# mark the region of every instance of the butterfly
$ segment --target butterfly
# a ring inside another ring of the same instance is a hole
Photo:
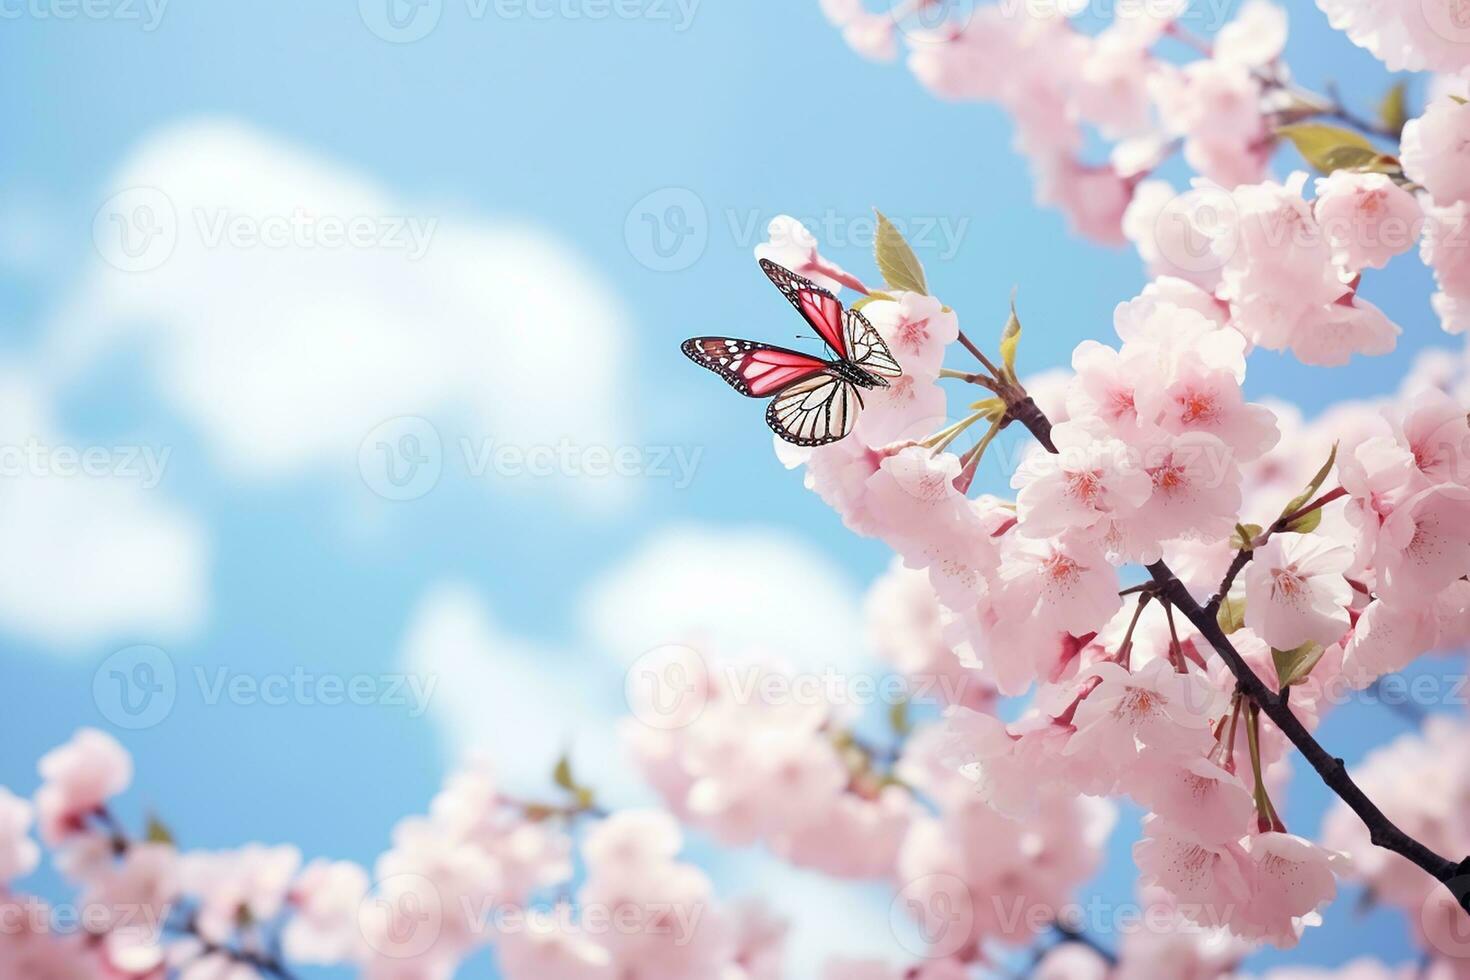
[[[863,403],[860,390],[884,388],[903,371],[877,331],[860,311],[844,307],[833,293],[764,258],[759,265],[771,281],[814,329],[835,357],[828,359],[754,341],[722,337],[696,337],[685,341],[680,348],[695,363],[721,376],[733,389],[749,397],[772,397],[765,414],[767,424],[780,438],[800,446],[820,446],[842,439],[851,432]]]

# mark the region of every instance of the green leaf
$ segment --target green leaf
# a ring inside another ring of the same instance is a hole
[[[1372,160],[1358,166],[1357,169],[1362,172],[1375,173],[1380,173],[1392,176],[1402,177],[1402,166],[1399,159],[1389,154],[1380,154]]]
[[[1016,356],[1022,329],[1017,315],[1013,296],[1011,301],[1009,318],[1002,332],[999,347],[1005,369],[1013,380],[1017,379],[1015,368]]]
[[[1272,648],[1272,655],[1279,683],[1282,688],[1304,683],[1312,670],[1322,658],[1326,650],[1323,645],[1310,641],[1297,648],[1285,651]]]
[[[1277,128],[1277,134],[1289,138],[1305,160],[1322,173],[1329,174],[1335,170],[1363,166],[1378,157],[1380,153],[1366,138],[1350,130],[1318,123],[1300,123]]]
[[[895,226],[880,212],[875,210],[877,225],[874,248],[876,263],[889,289],[912,291],[927,295],[928,291],[923,268],[912,249]]]
[[[1323,484],[1333,468],[1338,450],[1338,443],[1334,442],[1327,461],[1317,472],[1304,491],[1288,503],[1281,513],[1281,518],[1285,518],[1309,503]],[[1321,523],[1320,509],[1295,520],[1284,526],[1283,530],[1299,533],[1310,533]]]
[[[177,842],[170,829],[154,814],[149,814],[145,828],[145,838],[147,842],[173,845]]]
[[[1284,529],[1288,532],[1304,534],[1309,534],[1315,531],[1320,525],[1322,518],[1322,509],[1318,508],[1289,523]]]
[[[912,724],[908,715],[909,705],[907,699],[902,699],[892,704],[889,711],[889,723],[892,730],[900,736],[906,736],[912,732]]]
[[[977,401],[969,406],[972,410],[982,412],[986,420],[994,422],[1000,420],[1006,413],[1008,409],[1004,400],[997,397],[992,397]]]
[[[1237,523],[1230,543],[1231,547],[1238,550],[1252,550],[1255,539],[1262,533],[1263,529],[1259,524],[1241,524]]]
[[[1223,632],[1227,635],[1233,634],[1244,626],[1244,619],[1245,605],[1243,600],[1227,595],[1223,597],[1217,613],[1217,622]]]
[[[869,304],[876,301],[894,301],[895,297],[885,292],[879,291],[873,291],[850,304],[850,308],[856,311],[860,311]]]
[[[563,754],[556,762],[553,774],[554,781],[557,786],[570,792],[575,793],[579,788],[574,779],[569,755]]]
[[[1399,133],[1408,119],[1407,98],[1407,82],[1400,80],[1390,87],[1379,104],[1378,111],[1380,121],[1386,129],[1395,134]]]

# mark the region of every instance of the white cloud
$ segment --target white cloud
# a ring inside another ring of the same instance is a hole
[[[100,257],[57,326],[50,367],[68,378],[111,347],[143,340],[164,396],[211,439],[220,466],[241,477],[278,477],[321,467],[351,472],[364,437],[387,418],[415,415],[434,419],[443,436],[446,474],[463,465],[459,436],[524,446],[553,445],[566,436],[583,445],[619,446],[625,440],[618,388],[625,329],[618,300],[580,259],[541,231],[472,219],[399,198],[367,177],[240,124],[198,120],[154,133],[115,172],[93,231]],[[558,481],[588,497],[606,497],[609,485]]]
[[[636,775],[613,730],[619,716],[625,712],[622,671],[613,666],[540,646],[506,632],[494,619],[487,605],[467,587],[440,583],[422,598],[410,618],[403,647],[402,667],[435,685],[429,713],[441,731],[451,763],[475,755],[485,757],[513,790],[543,797],[549,791],[552,768],[562,752],[571,748],[575,771],[597,790],[603,803],[622,805],[653,800]]]
[[[827,666],[851,668],[867,663],[858,588],[840,567],[787,532],[771,528],[719,528],[683,525],[662,529],[590,587],[582,603],[582,622],[590,640],[626,663],[652,648],[671,643],[685,644],[723,656],[755,655],[780,659],[801,670]]]
[[[87,446],[56,433],[45,397],[32,383],[10,374],[0,378],[0,594],[0,628],[69,652],[130,635],[160,641],[189,633],[201,623],[206,603],[208,548],[201,526],[160,498],[158,466],[166,464],[166,449],[153,446]]]

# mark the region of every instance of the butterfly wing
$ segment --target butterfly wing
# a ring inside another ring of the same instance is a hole
[[[843,323],[843,306],[834,294],[804,278],[766,259],[760,259],[760,265],[763,271],[834,353],[840,358],[849,358],[850,354]]]
[[[771,429],[784,440],[800,446],[820,446],[842,439],[851,432],[861,406],[860,396],[853,384],[833,374],[823,373],[789,385],[778,393],[767,407],[766,420]]]
[[[697,364],[721,376],[732,388],[749,397],[761,397],[771,395],[787,387],[825,372],[828,364],[821,359],[796,351],[746,340],[720,337],[700,337],[687,340],[680,346],[684,354]]]
[[[844,326],[849,358],[853,363],[879,378],[895,378],[902,375],[902,369],[879,333],[860,311],[850,308],[845,311]]]

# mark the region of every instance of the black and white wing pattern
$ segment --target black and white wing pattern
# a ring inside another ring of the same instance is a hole
[[[767,406],[766,422],[779,437],[800,446],[820,446],[842,439],[851,432],[862,403],[856,388],[853,384],[833,374],[825,373],[798,382],[780,391]]]
[[[886,379],[902,376],[902,369],[878,332],[861,312],[848,307],[845,311],[844,329],[849,358],[852,362],[874,376]]]
[[[842,320],[843,306],[833,293],[777,264],[762,258],[758,263],[767,276],[838,358],[846,358],[850,356]]]

